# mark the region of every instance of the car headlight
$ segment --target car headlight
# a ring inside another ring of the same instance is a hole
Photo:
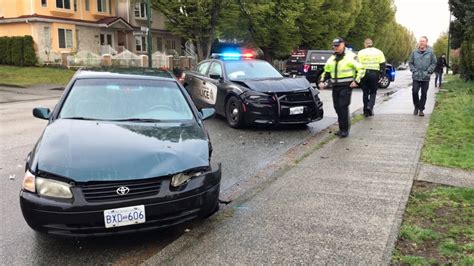
[[[198,176],[202,174],[201,172],[197,172],[193,173],[189,173],[189,174],[184,173],[180,173],[173,176],[171,180],[171,186],[176,187],[177,187],[183,184],[189,180],[193,177]]]
[[[36,192],[35,181],[35,175],[34,175],[28,170],[26,170],[24,178],[22,184],[22,188],[27,191],[33,192],[34,193]]]
[[[246,101],[260,103],[271,103],[273,99],[272,96],[267,94],[254,91],[247,91],[246,93],[245,91],[244,97]]]
[[[68,184],[64,182],[62,182],[55,180],[47,179],[39,177],[36,177],[36,189],[38,194],[44,196],[59,198],[72,198],[73,196],[71,190],[71,185]]]

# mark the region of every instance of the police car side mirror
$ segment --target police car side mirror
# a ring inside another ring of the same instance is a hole
[[[214,116],[215,114],[215,109],[213,108],[204,108],[200,110],[201,118],[203,120],[209,119],[210,118]]]
[[[217,74],[211,74],[208,76],[212,79],[213,79],[221,81],[221,77],[222,79],[221,75]]]

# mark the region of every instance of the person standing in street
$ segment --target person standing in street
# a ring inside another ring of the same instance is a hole
[[[435,87],[437,87],[441,88],[442,78],[444,67],[448,67],[446,60],[446,55],[443,53],[438,59],[436,64],[435,71]]]
[[[350,124],[349,106],[351,101],[352,88],[357,87],[361,79],[364,75],[364,69],[360,63],[355,59],[352,52],[346,53],[345,46],[345,41],[339,37],[332,41],[332,47],[335,53],[330,57],[329,57],[324,67],[324,71],[321,76],[319,88],[324,89],[327,81],[332,88],[332,92],[333,104],[338,117],[339,131],[335,133],[340,137],[343,138],[349,136]]]
[[[427,95],[427,92],[429,87],[430,77],[434,70],[436,66],[436,58],[433,51],[431,47],[428,46],[428,40],[426,36],[422,36],[419,40],[418,47],[411,54],[409,61],[409,67],[412,74],[413,83],[412,88],[412,93],[414,108],[414,115],[424,116],[424,112]],[[421,90],[421,99],[420,96],[420,88]]]
[[[365,76],[362,78],[361,83],[363,94],[363,101],[364,107],[363,109],[365,117],[374,116],[373,108],[375,103],[377,92],[379,79],[385,74],[386,65],[386,61],[383,52],[373,46],[373,41],[368,37],[364,42],[365,49],[360,50],[358,54],[358,59],[360,63],[361,63],[365,70]]]

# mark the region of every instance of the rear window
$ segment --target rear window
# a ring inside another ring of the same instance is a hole
[[[330,51],[326,52],[310,52],[308,59],[308,62],[313,63],[318,63],[325,64],[330,56],[332,55],[332,52],[328,52]]]
[[[303,55],[292,55],[288,60],[287,62],[290,63],[304,63],[305,61],[305,57],[307,56]]]

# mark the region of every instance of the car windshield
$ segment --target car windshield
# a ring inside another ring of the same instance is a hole
[[[163,121],[188,120],[193,119],[193,114],[183,94],[176,83],[172,81],[144,80],[136,79],[79,79],[74,84],[64,103],[59,115],[60,118],[95,120],[124,121],[148,121],[152,122]]]
[[[271,65],[268,62],[255,60],[243,60],[241,61],[226,61],[225,65],[227,76],[232,80],[245,80],[256,79],[279,78],[284,77]]]

